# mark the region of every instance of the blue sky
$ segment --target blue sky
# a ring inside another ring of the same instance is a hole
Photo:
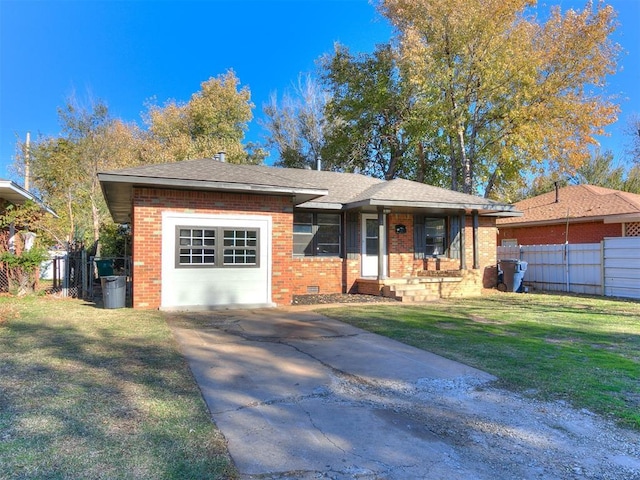
[[[256,120],[272,92],[281,93],[292,86],[299,74],[314,71],[316,59],[331,51],[336,40],[356,51],[371,52],[375,44],[387,41],[392,31],[367,0],[234,0],[186,1],[0,0],[0,178],[11,178],[21,183],[8,169],[15,152],[16,136],[24,141],[27,130],[33,136],[59,134],[57,110],[72,93],[85,104],[89,98],[105,100],[113,117],[139,122],[145,101],[155,96],[159,104],[169,99],[185,101],[200,88],[200,83],[233,68],[242,84],[250,88],[255,109],[247,140],[262,141],[264,133]],[[620,25],[614,39],[627,51],[620,59],[620,72],[610,79],[609,92],[621,95],[622,111],[619,122],[607,129],[612,137],[601,139],[602,147],[621,157],[627,138],[621,135],[628,116],[640,111],[640,0],[608,0],[618,12]],[[546,4],[559,4],[564,8],[584,6],[586,0],[549,0]]]

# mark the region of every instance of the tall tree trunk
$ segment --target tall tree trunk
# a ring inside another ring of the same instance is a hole
[[[418,142],[418,164],[416,170],[416,181],[420,183],[424,183],[425,178],[426,174],[426,161],[424,147],[422,141]]]
[[[472,194],[472,167],[470,159],[467,154],[464,136],[464,130],[462,122],[458,122],[457,134],[458,146],[460,153],[462,169],[463,184],[462,193]]]

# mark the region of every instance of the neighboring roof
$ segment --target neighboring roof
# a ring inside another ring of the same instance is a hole
[[[48,207],[39,199],[31,193],[18,185],[14,182],[9,180],[0,179],[0,199],[6,200],[12,204],[17,205],[21,205],[28,201],[32,201],[39,205],[43,210],[57,217],[54,211]]]
[[[430,208],[436,210],[464,209],[465,211],[478,210],[480,214],[513,215],[518,214],[513,206],[407,180],[396,179],[388,182],[359,174],[224,163],[210,158],[158,165],[152,165],[99,173],[98,175],[107,204],[115,221],[125,223],[131,220],[131,203],[133,186],[140,186],[200,190],[289,195],[294,198],[294,203],[301,208],[326,209],[370,208],[375,210],[379,206],[411,208]]]
[[[558,188],[557,199],[555,190],[544,194],[517,202],[514,207],[523,212],[523,216],[519,218],[507,218],[498,220],[498,225],[521,226],[539,225],[570,222],[589,221],[603,221],[607,223],[625,221],[640,221],[640,195],[591,185],[577,185]]]

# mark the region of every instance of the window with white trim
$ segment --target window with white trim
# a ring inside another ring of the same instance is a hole
[[[177,226],[176,231],[176,268],[203,267],[215,268],[230,267],[259,267],[259,229],[223,227]]]

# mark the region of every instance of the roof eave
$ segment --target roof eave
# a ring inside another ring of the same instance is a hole
[[[609,216],[594,216],[592,217],[577,217],[561,218],[532,221],[521,221],[502,223],[501,226],[508,227],[526,227],[533,226],[554,225],[570,223],[571,224],[575,223],[596,222],[601,221],[605,223],[616,223],[621,222],[621,220],[613,221],[607,221],[613,217]]]
[[[604,218],[604,223],[608,224],[613,223],[623,223],[636,222],[640,222],[640,212],[635,213],[623,214],[609,216]]]
[[[226,182],[202,181],[169,178],[147,177],[103,173],[99,173],[98,178],[109,209],[114,221],[121,223],[129,223],[131,219],[131,207],[132,191],[134,186],[187,190],[214,191],[222,191],[232,193],[253,193],[271,195],[283,195],[293,197],[294,204],[297,205],[328,194],[328,190],[315,188],[303,188],[253,184],[245,184]],[[125,202],[127,207],[125,212]]]
[[[342,203],[336,202],[317,202],[310,201],[300,204],[296,205],[297,208],[305,209],[324,210],[342,210],[344,206]]]
[[[517,211],[514,207],[507,205],[460,203],[452,203],[425,201],[380,200],[376,199],[367,199],[360,201],[346,204],[344,208],[349,209],[372,207],[405,208],[414,209],[431,209],[455,211],[463,210],[469,213],[477,210],[481,215],[493,216],[521,216],[522,212]]]
[[[13,204],[22,204],[28,201],[32,201],[38,205],[42,210],[58,218],[56,212],[46,205],[38,198],[30,192],[16,184],[15,182],[7,180],[0,180],[0,191],[4,191],[6,199]]]

